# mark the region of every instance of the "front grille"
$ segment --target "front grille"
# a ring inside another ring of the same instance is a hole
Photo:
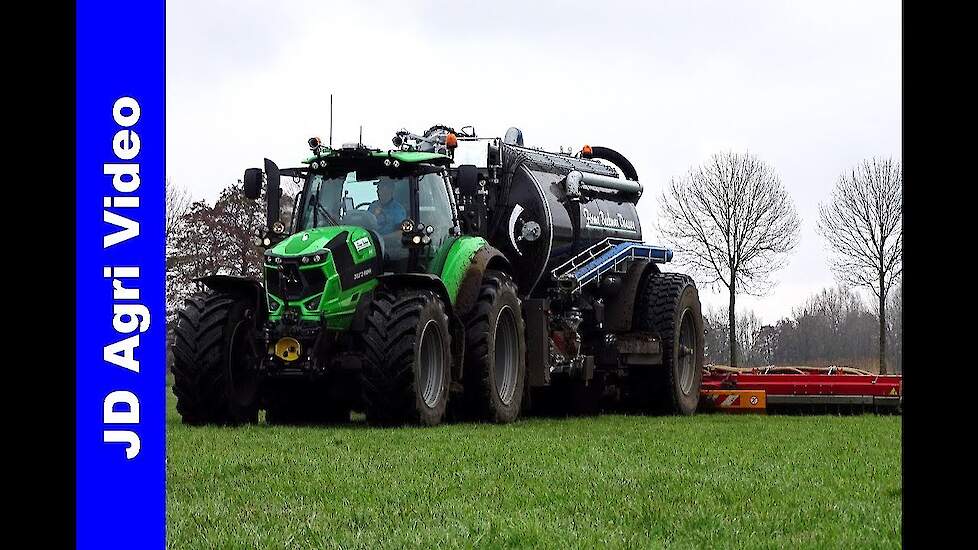
[[[268,292],[275,296],[288,301],[302,300],[323,292],[326,281],[326,277],[321,266],[304,269],[299,269],[299,265],[294,261],[283,260],[283,263],[275,266],[265,265],[265,276]]]

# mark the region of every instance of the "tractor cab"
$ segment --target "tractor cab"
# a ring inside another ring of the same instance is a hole
[[[277,242],[322,233],[335,233],[337,228],[361,228],[369,234],[382,262],[381,271],[388,272],[423,271],[439,249],[450,236],[458,234],[457,215],[447,171],[452,158],[439,153],[411,151],[382,151],[353,144],[334,149],[321,145],[316,137],[309,141],[314,155],[307,158],[301,168],[279,169],[267,159],[265,174],[269,183],[269,196],[279,176],[290,176],[300,181],[302,188],[296,199],[289,229],[292,237],[285,235],[285,225],[279,219],[281,215],[279,205],[269,206],[267,246],[274,245],[273,250],[281,248]]]

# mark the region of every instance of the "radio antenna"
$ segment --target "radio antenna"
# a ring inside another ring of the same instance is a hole
[[[358,146],[361,147],[362,147],[363,144],[362,139],[362,123],[359,128],[360,128],[359,133],[359,139]]]
[[[333,125],[333,119],[332,121],[333,113],[333,95],[331,92],[330,97],[330,111],[329,134],[329,145],[332,150],[333,141],[332,143]]]

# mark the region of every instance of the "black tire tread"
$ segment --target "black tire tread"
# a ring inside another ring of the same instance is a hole
[[[416,396],[416,386],[413,368],[416,339],[416,331],[424,306],[433,301],[440,303],[440,298],[433,292],[427,290],[401,289],[397,291],[379,286],[375,291],[361,338],[364,357],[361,381],[364,404],[368,422],[373,424],[388,425],[405,423],[424,424],[424,420],[415,406]],[[441,314],[444,318],[444,326],[448,325],[448,318],[442,307]]]
[[[663,361],[662,368],[656,368],[652,373],[649,390],[650,405],[653,412],[663,412],[673,414],[681,414],[681,406],[673,389],[677,383],[672,354],[668,352],[672,347],[676,336],[675,315],[686,287],[695,284],[690,276],[679,273],[660,273],[648,274],[641,290],[637,306],[636,317],[637,326],[641,330],[654,330],[660,335]]]
[[[177,409],[184,423],[192,425],[211,424],[238,424],[257,421],[257,407],[242,408],[234,405],[230,395],[227,364],[229,351],[230,325],[238,320],[232,318],[238,304],[236,296],[217,292],[205,291],[186,299],[184,308],[179,311],[174,333],[175,339],[173,346],[174,361],[171,369],[174,375],[173,391],[177,399]]]
[[[478,297],[466,319],[465,328],[466,339],[463,377],[465,389],[465,413],[469,416],[501,423],[513,421],[519,414],[519,402],[515,416],[494,408],[494,389],[490,375],[489,354],[490,350],[489,333],[490,322],[489,315],[498,296],[503,293],[512,293],[519,301],[517,285],[508,274],[495,270],[486,270]],[[521,335],[523,331],[522,311],[516,311],[517,328]],[[517,394],[513,399],[522,402],[523,387],[516,387]],[[517,379],[525,382],[525,368],[523,373]]]

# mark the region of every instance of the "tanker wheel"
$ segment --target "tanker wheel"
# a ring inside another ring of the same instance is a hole
[[[640,390],[645,407],[651,410],[675,414],[689,415],[694,413],[698,405],[704,358],[704,346],[703,325],[700,302],[695,284],[689,276],[676,273],[652,273],[647,276],[638,301],[636,315],[637,326],[641,330],[657,332],[661,338],[662,366],[650,366],[649,379],[641,381],[645,387]]]
[[[449,321],[444,304],[436,293],[426,290],[377,288],[365,321],[365,328],[360,336],[364,357],[361,373],[361,384],[367,419],[370,424],[389,425],[408,423],[432,426],[441,423],[445,415],[450,381],[452,360],[450,341]]]
[[[466,317],[466,338],[464,368],[464,398],[466,413],[478,419],[501,423],[513,422],[519,416],[523,399],[525,380],[525,340],[522,307],[515,283],[506,273],[493,270],[486,270],[478,298],[471,311]]]
[[[258,422],[258,380],[257,367],[260,357],[255,330],[254,301],[240,295],[211,291],[207,291],[187,299],[184,308],[179,311],[175,332],[173,373],[174,379],[173,391],[177,398],[177,410],[185,424],[195,425],[212,424],[233,425]]]

